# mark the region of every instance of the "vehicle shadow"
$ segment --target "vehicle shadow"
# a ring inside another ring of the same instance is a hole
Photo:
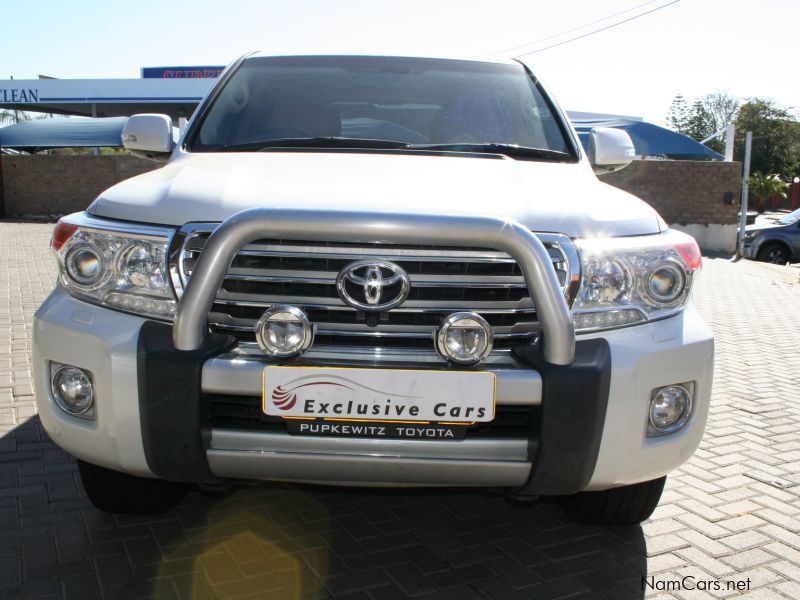
[[[611,599],[644,598],[643,579],[646,573],[646,544],[641,527],[605,528],[574,524],[550,501],[528,507],[511,506],[497,492],[449,489],[367,489],[269,483],[241,485],[224,498],[193,491],[170,513],[148,517],[109,515],[95,510],[84,496],[74,461],[50,441],[35,416],[0,437],[0,573],[0,597],[48,596],[71,598],[300,598],[514,598],[602,597]]]

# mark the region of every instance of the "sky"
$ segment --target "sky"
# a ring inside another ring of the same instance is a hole
[[[666,4],[672,0],[657,0],[586,28],[582,26],[643,4],[648,0],[325,0],[168,0],[152,1],[38,0],[34,6],[19,0],[0,0],[1,78],[28,79],[42,74],[62,78],[137,78],[142,66],[224,65],[250,49],[279,53],[338,52],[485,56],[569,30],[573,32],[504,55],[513,55],[558,43]],[[525,56],[525,61],[567,110],[634,115],[662,125],[674,94],[681,93],[689,100],[713,91],[724,91],[740,97],[769,97],[785,107],[800,108],[800,44],[800,0],[679,0],[665,8],[585,38]]]

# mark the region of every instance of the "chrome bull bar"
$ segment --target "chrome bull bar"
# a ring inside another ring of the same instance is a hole
[[[220,224],[208,239],[178,305],[173,328],[173,344],[179,350],[190,351],[200,349],[208,333],[208,316],[225,276],[237,253],[243,246],[264,238],[350,242],[468,246],[484,246],[505,252],[518,262],[541,323],[544,359],[551,364],[566,365],[573,363],[575,351],[575,335],[568,306],[547,250],[536,236],[519,223],[498,218],[478,216],[399,214],[391,213],[305,210],[269,208],[253,208],[236,213]]]

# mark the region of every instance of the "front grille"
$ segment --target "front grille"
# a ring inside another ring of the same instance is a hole
[[[247,430],[269,433],[287,433],[286,421],[280,418],[266,415],[261,411],[261,398],[250,396],[216,395],[207,395],[208,407],[208,420],[210,428]],[[498,405],[496,409],[495,418],[492,422],[480,423],[468,428],[466,438],[485,437],[528,437],[534,428],[534,423],[538,416],[538,407],[524,406]]]
[[[433,349],[432,335],[448,314],[458,311],[473,311],[484,317],[494,329],[495,348],[501,351],[530,341],[540,330],[535,310],[519,267],[509,255],[492,249],[379,243],[261,240],[241,248],[235,258],[217,295],[209,320],[213,329],[233,334],[243,346],[255,345],[254,326],[266,309],[277,304],[289,304],[302,308],[317,328],[314,347],[322,346],[375,348],[379,347]],[[407,271],[410,281],[410,294],[400,306],[384,312],[369,314],[346,305],[337,294],[336,278],[348,264],[365,259],[388,260]],[[183,289],[214,225],[189,225],[176,235],[170,255],[173,283],[178,291]],[[566,295],[571,302],[578,280],[572,243],[566,237],[542,233],[540,238],[546,246]]]

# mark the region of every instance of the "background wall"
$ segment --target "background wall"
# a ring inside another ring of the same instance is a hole
[[[694,236],[702,249],[735,252],[740,198],[741,166],[740,162],[672,161],[635,161],[622,170],[600,176],[601,180],[638,196],[653,206],[670,225]],[[730,205],[725,201],[726,193],[730,194],[733,201]]]
[[[90,155],[33,155],[29,156],[3,156],[0,160],[4,190],[4,217],[60,215],[83,210],[105,189],[123,180],[158,167],[159,163],[127,155],[94,156]]]
[[[637,195],[655,208],[669,224],[694,236],[703,249],[734,252],[735,248],[740,192],[741,163],[682,161],[635,161],[620,171],[601,176],[601,180]],[[83,210],[106,188],[122,180],[159,167],[158,163],[130,156],[52,155],[3,156],[1,161],[5,193],[5,216],[58,215]],[[726,192],[732,196],[733,204],[725,203]]]

